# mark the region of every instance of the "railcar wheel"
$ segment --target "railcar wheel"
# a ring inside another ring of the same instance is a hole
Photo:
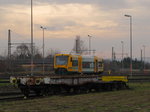
[[[48,96],[50,92],[49,86],[45,85],[47,86],[44,86],[43,91],[43,95],[44,95]]]
[[[68,95],[71,91],[71,87],[67,86],[63,86],[63,89]]]
[[[84,85],[80,87],[80,92],[83,93],[89,93],[89,90],[87,85]]]
[[[34,90],[34,91],[36,95],[36,96],[40,96],[41,94],[41,90]]]
[[[97,83],[95,84],[93,84],[89,89],[89,90],[91,93],[93,89],[94,91],[95,92],[99,92],[101,88],[99,84]]]
[[[125,87],[126,89],[130,89],[128,85],[125,83]]]
[[[25,97],[29,97],[30,91],[31,90],[27,87],[20,87],[21,92],[22,92]]]
[[[55,87],[53,84],[52,89],[52,93],[56,95],[60,94],[61,93],[61,89],[59,85],[55,85]]]
[[[128,89],[128,87],[125,82],[121,82],[121,89]]]
[[[80,92],[80,88],[78,87],[73,87],[72,90],[73,94],[79,94]]]

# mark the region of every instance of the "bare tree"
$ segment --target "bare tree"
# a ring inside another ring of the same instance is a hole
[[[30,47],[23,43],[21,45],[17,46],[15,51],[13,53],[12,57],[19,59],[30,59],[31,57],[31,51]],[[34,58],[42,58],[42,56],[38,48],[34,47]]]
[[[43,58],[42,57],[42,54],[36,46],[34,49],[34,58],[39,59]]]
[[[20,59],[21,57],[21,59],[30,58],[31,54],[31,53],[27,45],[26,44],[22,44],[18,46],[17,45],[16,51],[17,52],[15,52],[18,58]]]
[[[49,53],[48,51],[48,54],[46,58],[49,58],[54,57],[55,54],[60,54],[62,52],[60,50],[56,49],[51,49]]]

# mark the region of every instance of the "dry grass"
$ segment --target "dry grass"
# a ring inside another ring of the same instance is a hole
[[[51,96],[43,98],[23,100],[19,101],[4,102],[0,102],[0,112],[150,112],[150,83],[133,83],[129,86],[134,89],[129,90],[115,91],[107,92],[93,93],[76,95],[68,96]]]

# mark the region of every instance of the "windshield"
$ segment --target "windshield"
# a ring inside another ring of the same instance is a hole
[[[68,56],[56,56],[56,65],[67,65],[68,61]]]

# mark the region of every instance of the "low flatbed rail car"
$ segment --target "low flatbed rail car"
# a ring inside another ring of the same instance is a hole
[[[69,92],[74,92],[78,93],[83,92],[97,91],[106,90],[120,89],[127,88],[126,81],[127,83],[128,79],[127,76],[108,76],[94,75],[78,74],[76,75],[57,75],[39,76],[22,76],[10,77],[10,82],[17,85],[20,89],[24,95],[28,97],[30,93],[30,91],[33,91],[38,95],[55,94],[64,92],[71,93]]]

